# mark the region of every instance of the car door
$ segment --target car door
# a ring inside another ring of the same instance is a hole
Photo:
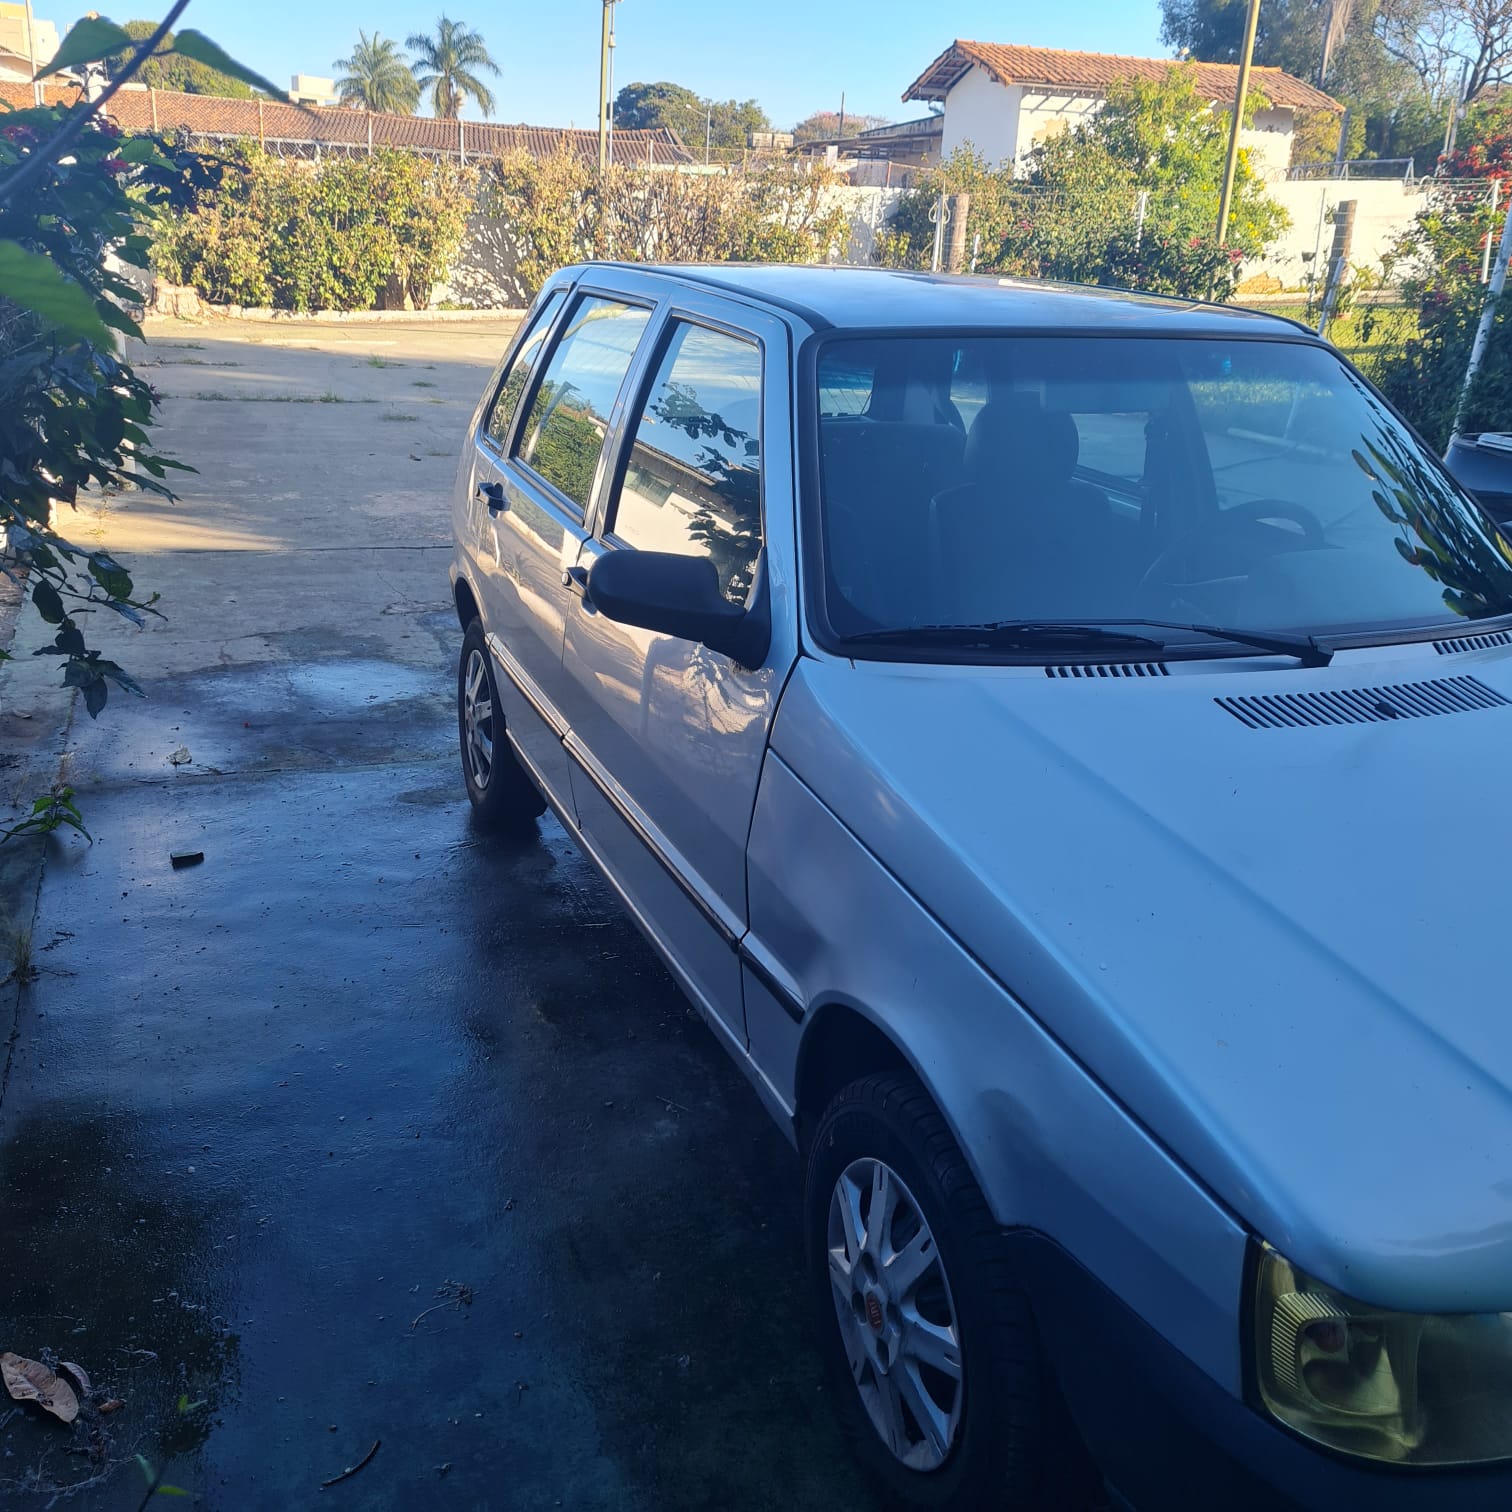
[[[719,300],[691,297],[670,309],[643,364],[595,536],[583,548],[585,567],[605,552],[650,550],[712,558],[726,597],[741,606],[766,593],[775,629],[763,666],[746,668],[701,644],[613,622],[582,597],[569,613],[564,652],[564,694],[574,799],[580,828],[684,983],[738,1045],[746,1045],[737,945],[747,925],[745,847],[774,705],[795,652],[791,599],[793,482],[786,326],[752,310],[731,324]]]
[[[651,306],[584,287],[563,294],[564,308],[543,332],[543,352],[516,386],[517,362],[501,384],[495,415],[479,429],[476,497],[490,516],[484,614],[491,649],[502,676],[495,679],[514,746],[559,807],[570,808],[570,788],[562,742],[567,726],[560,708],[561,657],[566,612],[575,602],[566,575],[576,567],[607,434],[612,434],[623,385],[651,316]]]

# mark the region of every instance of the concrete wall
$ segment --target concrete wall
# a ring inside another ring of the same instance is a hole
[[[1287,288],[1300,286],[1313,268],[1322,276],[1332,233],[1331,212],[1341,201],[1354,200],[1357,206],[1350,264],[1379,271],[1382,260],[1428,202],[1428,188],[1406,188],[1399,180],[1360,180],[1269,183],[1266,192],[1288,212],[1292,225],[1266,257],[1246,262],[1243,277],[1266,276],[1276,278]]]
[[[1013,160],[1018,149],[1020,103],[1023,92],[1018,86],[1006,87],[996,83],[979,65],[975,65],[947,95],[943,128],[942,153],[946,159],[959,147],[969,144],[993,166]]]
[[[1290,164],[1295,113],[1289,108],[1274,108],[1255,112],[1251,127],[1240,129],[1240,147],[1248,150],[1253,168],[1268,178],[1283,178]]]
[[[1039,90],[1025,87],[1021,92],[1015,156],[1020,161],[1036,147],[1053,136],[1081,125],[1090,120],[1102,103],[1101,99],[1091,95]]]

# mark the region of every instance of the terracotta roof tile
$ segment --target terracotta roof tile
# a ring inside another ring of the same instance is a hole
[[[370,123],[372,145],[456,153],[461,145],[468,157],[500,156],[521,148],[539,158],[564,149],[591,160],[597,159],[597,131],[438,120],[434,118],[373,113],[341,107],[299,108],[285,102],[248,100],[166,91],[122,90],[112,99],[107,112],[123,130],[171,132],[182,128],[199,135],[292,143],[367,146]],[[619,130],[613,135],[617,162],[671,165],[692,162],[691,154],[671,130]],[[0,107],[25,108],[33,103],[30,85],[0,82]],[[48,87],[48,103],[70,103],[78,97],[77,87]]]
[[[1000,84],[1044,85],[1099,92],[1118,80],[1136,79],[1155,81],[1178,64],[1178,60],[1141,58],[1063,50],[956,40],[908,87],[903,100],[939,100],[975,65],[980,65]],[[1251,70],[1251,89],[1264,95],[1274,106],[1341,111],[1341,104],[1311,85],[1275,67],[1256,67]],[[1237,84],[1238,65],[1201,62],[1191,64],[1199,91],[1213,101],[1232,100]]]

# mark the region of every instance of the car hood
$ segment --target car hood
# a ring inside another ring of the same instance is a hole
[[[1174,665],[1173,675],[1140,679],[1046,677],[1042,671],[803,660],[784,698],[772,746],[824,803],[1053,1035],[1246,1224],[1317,1276],[1364,1300],[1427,1311],[1512,1309],[1512,958],[1506,946],[1512,833],[1505,771],[1512,748],[1512,705],[1375,722],[1251,728],[1217,699],[1384,688],[1464,676],[1512,700],[1512,655],[1502,650],[1443,658],[1421,645],[1338,656],[1329,669],[1286,669],[1258,660]]]

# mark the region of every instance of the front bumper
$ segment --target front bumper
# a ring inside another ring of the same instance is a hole
[[[1512,1463],[1464,1470],[1394,1470],[1345,1460],[1302,1442],[1228,1392],[1161,1337],[1053,1241],[1022,1231],[1011,1236],[1022,1276],[1031,1295],[1047,1353],[1083,1440],[1105,1476],[1117,1506],[1137,1512],[1208,1506],[1231,1512],[1409,1512],[1462,1512],[1512,1506]]]

